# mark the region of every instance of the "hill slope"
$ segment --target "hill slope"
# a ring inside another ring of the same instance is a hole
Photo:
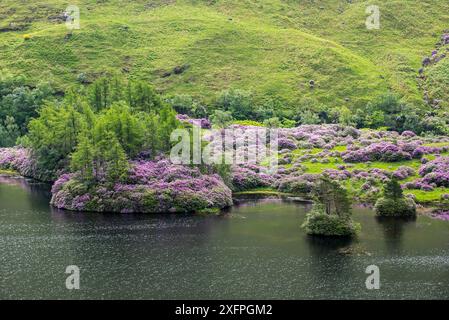
[[[259,100],[269,96],[278,98],[288,104],[299,104],[305,99],[331,106],[348,105],[362,105],[375,96],[391,90],[403,96],[407,101],[420,103],[423,97],[416,78],[423,57],[429,54],[445,28],[449,27],[448,0],[377,1],[381,15],[381,29],[367,31],[365,9],[372,1],[338,0],[320,1],[268,0],[192,1],[180,0],[133,1],[113,0],[80,0],[71,2],[79,6],[81,13],[81,27],[70,36],[62,20],[58,18],[66,7],[66,2],[59,0],[34,0],[31,5],[25,1],[3,0],[0,6],[0,70],[2,74],[25,74],[30,81],[51,80],[61,89],[68,88],[81,78],[92,80],[105,73],[121,72],[132,78],[148,79],[163,93],[188,93],[209,101],[220,91],[231,87],[252,90]],[[31,40],[23,40],[23,34],[31,34]],[[312,90],[309,86],[310,79],[317,83]]]

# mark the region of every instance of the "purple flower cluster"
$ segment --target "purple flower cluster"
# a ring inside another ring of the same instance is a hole
[[[383,142],[379,143],[375,143],[357,150],[351,151],[347,151],[342,154],[342,157],[345,162],[362,162],[373,161],[394,162],[408,160],[412,158],[411,154],[405,151],[403,151],[401,147],[387,142]]]
[[[449,221],[449,211],[441,211],[431,215],[431,217],[437,219],[447,221]]]
[[[115,212],[129,213],[134,212],[151,213],[182,212],[195,212],[210,209],[220,209],[232,205],[232,195],[230,190],[218,175],[211,175],[201,174],[198,169],[172,164],[166,159],[161,159],[154,161],[148,161],[132,162],[128,181],[124,183],[117,183],[112,187],[99,184],[88,188],[78,180],[76,175],[63,175],[55,183],[52,189],[52,204],[59,208],[77,211]]]
[[[401,166],[396,170],[392,173],[392,175],[393,177],[399,180],[404,180],[411,176],[415,175],[415,170],[412,168],[405,166]]]
[[[449,157],[439,157],[434,160],[423,164],[419,170],[419,173],[422,178],[417,180],[416,182],[421,184],[433,186],[444,187],[449,187]]]
[[[24,176],[31,177],[35,177],[36,165],[31,156],[29,150],[23,148],[0,148],[0,168],[3,169],[18,171],[17,172]]]
[[[57,192],[61,191],[65,184],[70,181],[73,177],[75,175],[71,174],[63,174],[56,180],[52,186],[51,192],[53,193],[51,194],[59,193]]]
[[[445,148],[434,147],[428,146],[419,146],[411,152],[412,157],[416,159],[420,159],[421,158],[425,155],[430,154],[439,154],[443,152],[445,152],[448,150]]]
[[[441,36],[442,44],[444,45],[449,44],[449,33],[445,33]]]
[[[298,141],[298,145],[302,148],[315,148],[331,149],[337,145],[346,145],[347,143],[352,141],[360,136],[360,131],[352,127],[348,127],[340,125],[303,125],[298,127],[289,129],[280,129],[280,137],[287,138]]]
[[[306,194],[311,193],[320,175],[309,174],[302,174],[297,176],[291,175],[284,176],[275,182],[274,186],[281,192],[292,193]]]
[[[196,119],[191,118],[187,115],[181,114],[179,114],[176,116],[179,121],[192,124],[200,127],[203,129],[211,129],[211,123],[208,119],[204,118]]]
[[[278,148],[281,149],[286,149],[293,150],[297,148],[295,142],[290,139],[286,138],[282,138],[278,139]]]
[[[233,166],[232,171],[232,182],[234,191],[240,191],[262,187],[268,187],[272,185],[274,181],[273,176],[270,175],[263,172],[263,168],[256,165],[247,165],[245,166]]]
[[[377,181],[384,182],[391,178],[391,172],[382,169],[376,168],[372,168],[366,171],[358,169],[352,171],[353,178],[357,180],[367,181],[368,182],[373,183]]]
[[[417,135],[412,131],[405,131],[403,132],[402,132],[401,136],[404,137],[414,137]]]
[[[11,148],[0,148],[0,169],[3,169],[17,171],[21,175],[27,177],[33,178],[38,180],[50,182],[55,180],[55,174],[58,175],[59,174],[49,170],[42,166],[38,166],[37,162],[29,149],[18,147]]]
[[[351,178],[352,176],[351,172],[350,172],[346,170],[339,170],[327,169],[323,171],[322,175],[328,177],[333,180],[347,180]]]

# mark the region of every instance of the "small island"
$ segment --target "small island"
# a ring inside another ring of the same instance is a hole
[[[308,214],[302,226],[309,235],[333,237],[349,237],[354,236],[360,231],[361,227],[359,223],[355,223],[351,218],[351,203],[347,190],[341,187],[338,182],[333,181],[325,177],[320,179],[315,191],[315,203],[312,210]]]
[[[412,198],[407,198],[403,195],[403,191],[400,185],[396,179],[394,177],[385,184],[383,193],[383,197],[378,199],[375,205],[375,210],[378,216],[402,217],[411,217],[416,216],[416,204]]]

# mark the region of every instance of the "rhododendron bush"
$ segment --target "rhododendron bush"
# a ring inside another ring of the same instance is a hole
[[[52,179],[53,173],[42,168],[38,166],[35,159],[31,156],[30,150],[23,148],[17,147],[12,148],[0,148],[0,169],[8,170],[12,170],[17,172],[23,176],[28,177],[35,178],[44,181],[49,181]]]
[[[115,212],[130,213],[136,212],[145,213],[165,213],[196,212],[213,209],[221,209],[232,205],[232,199],[231,190],[227,187],[219,176],[214,174],[203,174],[196,168],[171,164],[166,158],[153,161],[132,162],[128,179],[123,182],[118,182],[111,186],[106,184],[96,184],[90,187],[82,183],[76,174],[64,174],[53,184],[51,204],[59,208],[80,211]]]
[[[413,189],[413,188],[427,190],[431,190],[435,187],[449,187],[449,157],[439,157],[434,160],[423,164],[419,170],[419,173],[422,178],[418,179],[411,183],[406,185],[406,187]]]
[[[233,164],[226,170],[227,177],[209,173],[202,173],[197,167],[172,164],[169,159],[160,157],[153,160],[128,160],[129,167],[127,176],[119,181],[101,180],[87,183],[79,172],[65,173],[54,183],[52,204],[60,208],[79,210],[126,212],[190,212],[225,207],[232,204],[231,192],[249,191],[261,188],[308,197],[313,192],[318,180],[323,176],[347,186],[351,189],[351,195],[361,202],[374,203],[381,195],[382,185],[393,178],[399,181],[409,197],[416,199],[415,188],[421,192],[440,192],[434,196],[443,201],[449,192],[449,163],[449,136],[419,136],[408,130],[402,133],[374,130],[362,130],[340,125],[305,125],[294,128],[281,128],[278,132],[278,167],[273,170],[267,163]],[[23,148],[0,149],[0,168],[14,170],[26,176],[39,177],[31,153]],[[255,130],[253,126],[235,124],[230,127],[245,135],[247,130]],[[221,145],[221,141],[208,132],[207,141],[213,145]],[[177,115],[180,120],[194,124],[202,123],[190,118]],[[219,172],[208,167],[208,172]],[[209,126],[203,120],[204,128]]]

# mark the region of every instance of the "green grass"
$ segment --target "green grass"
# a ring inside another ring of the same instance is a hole
[[[416,197],[418,203],[426,204],[433,203],[441,203],[443,202],[442,197],[442,195],[447,194],[449,194],[449,188],[436,188],[432,191],[414,190],[408,190],[403,193],[408,194],[414,194]]]
[[[447,142],[438,142],[436,143],[432,143],[424,144],[424,146],[437,147],[442,147],[449,146],[449,143]]]
[[[266,188],[260,187],[262,188],[257,188],[243,191],[239,192],[235,192],[234,195],[260,195],[273,196],[271,195],[280,196],[291,196],[291,194],[287,193],[280,192],[275,189],[267,187],[268,188]]]
[[[330,156],[329,163],[325,163],[306,161],[300,163],[305,168],[305,173],[314,174],[321,174],[324,170],[331,169],[337,170],[339,165],[345,165],[348,171],[352,172],[356,169],[366,171],[370,169],[376,168],[388,171],[394,171],[403,166],[407,166],[412,168],[416,171],[415,175],[409,177],[401,181],[401,183],[410,182],[420,178],[418,171],[422,164],[420,160],[416,159],[406,161],[392,162],[383,162],[377,161],[365,163],[354,163],[350,164],[346,163],[339,157],[335,158]],[[406,194],[410,193],[415,195],[418,203],[424,204],[441,203],[442,195],[449,194],[449,188],[436,188],[432,191],[412,190],[405,190]],[[292,151],[294,160],[295,158],[305,154],[317,154],[323,150],[315,147],[314,149],[297,149]],[[346,181],[346,187],[350,190],[355,191],[359,190],[364,182],[362,181],[355,181],[351,179]],[[446,146],[448,142],[443,142],[441,143],[436,143],[426,144],[424,145],[439,147]],[[332,151],[342,151],[346,150],[346,146],[337,146]],[[430,160],[435,159],[436,155],[425,155]],[[293,164],[286,164],[284,168],[291,168]],[[448,157],[449,153],[441,154]]]
[[[0,169],[0,175],[19,175],[19,173],[15,171],[11,170],[8,170]]]
[[[49,21],[48,17],[62,12],[68,3],[61,0],[35,0],[29,3],[12,0],[2,0],[0,7],[0,28],[13,23],[26,26],[25,30],[0,33],[0,70],[1,74],[26,75],[31,83],[43,80],[52,81],[59,89],[64,90],[74,85],[79,74],[84,73],[91,80],[108,73],[124,73],[127,77],[146,79],[165,94],[182,93],[194,95],[208,102],[221,90],[234,87],[253,91],[258,102],[270,97],[279,99],[287,105],[300,105],[305,99],[333,107],[363,105],[374,97],[391,89],[410,101],[422,103],[422,93],[418,87],[416,76],[423,56],[428,55],[442,32],[447,27],[448,15],[446,0],[377,1],[381,11],[381,30],[367,30],[364,24],[366,18],[365,9],[373,1],[356,1],[332,0],[323,2],[284,0],[208,0],[155,0],[76,0],[69,2],[79,6],[81,11],[81,30],[74,30],[72,38],[65,39],[68,32],[64,24]],[[445,94],[438,84],[448,80],[443,66],[438,66],[429,80],[435,89],[434,97]],[[163,77],[164,73],[179,65],[190,65],[182,74]],[[308,82],[315,79],[316,87],[310,90]],[[33,37],[25,42],[23,34],[29,34]]]

